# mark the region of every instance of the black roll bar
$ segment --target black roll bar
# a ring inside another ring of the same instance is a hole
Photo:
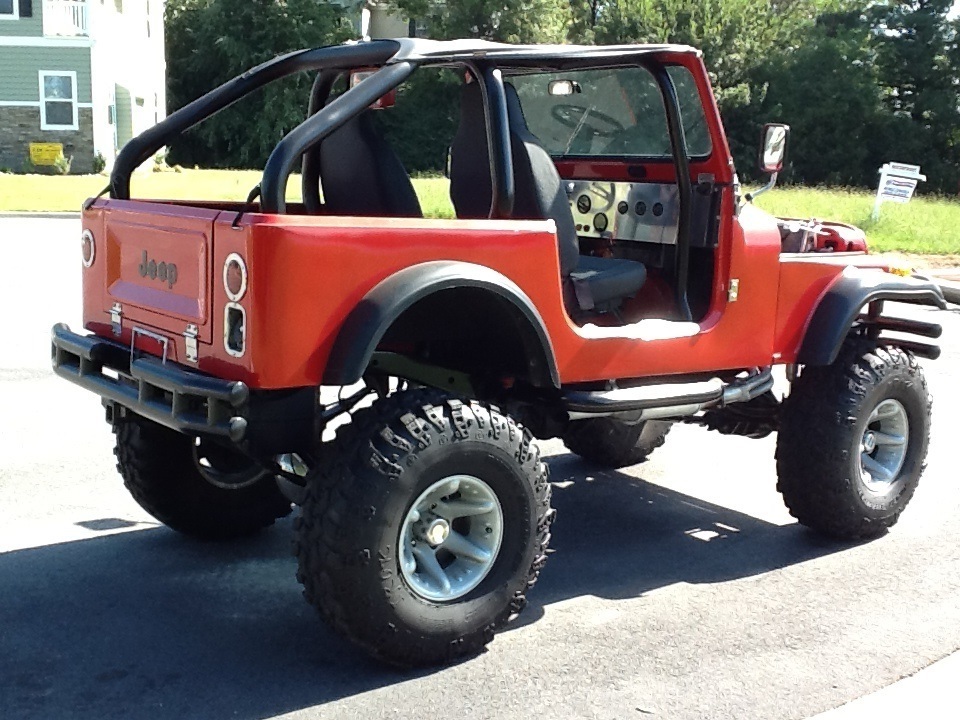
[[[354,44],[295,51],[266,62],[234,78],[173,113],[164,120],[128,142],[118,155],[110,179],[110,196],[116,199],[130,199],[130,178],[135,169],[180,134],[266,84],[297,72],[330,68],[348,69],[366,65],[382,65],[398,52],[401,44],[390,40],[378,40]]]
[[[692,211],[692,189],[687,148],[680,112],[678,96],[673,82],[663,63],[648,60],[647,65],[658,85],[665,105],[668,128],[679,192],[679,211],[675,265],[675,293],[678,306],[682,319],[686,321],[693,320],[688,298],[690,231]]]
[[[289,132],[275,147],[266,163],[261,184],[261,210],[266,213],[284,213],[286,209],[285,191],[289,176],[302,155],[318,145],[321,141],[358,113],[407,79],[417,66],[408,60],[385,66],[344,94],[337,98]]]
[[[318,149],[314,148],[303,155],[301,172],[302,176],[301,185],[302,197],[306,211],[312,214],[320,212],[322,208],[320,197],[320,161]],[[341,73],[337,71],[321,71],[317,76],[311,90],[308,107],[307,117],[313,116],[325,105],[334,84]]]
[[[489,216],[493,218],[512,218],[515,197],[515,184],[512,157],[512,150],[505,90],[501,70],[489,63],[478,64],[482,75],[486,107],[486,129],[491,177],[491,206]]]

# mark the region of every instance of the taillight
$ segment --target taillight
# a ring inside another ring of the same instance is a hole
[[[223,282],[225,292],[230,301],[224,306],[224,347],[227,353],[234,357],[242,357],[245,351],[246,337],[246,317],[244,308],[239,304],[247,289],[248,279],[246,266],[242,257],[237,253],[230,253],[225,260],[223,270]]]
[[[81,240],[81,250],[83,266],[88,268],[91,267],[94,261],[96,252],[94,236],[90,230],[86,230],[82,233]]]
[[[236,253],[232,253],[227,256],[224,264],[223,275],[223,281],[226,294],[231,301],[237,302],[242,298],[246,291],[247,287],[247,272],[245,264],[241,256]]]
[[[244,355],[246,339],[246,321],[245,312],[242,306],[236,303],[230,302],[225,306],[224,315],[224,346],[227,353],[234,357],[240,357]]]

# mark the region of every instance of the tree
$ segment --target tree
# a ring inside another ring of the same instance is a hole
[[[433,39],[455,39],[468,37],[502,42],[521,43],[541,43],[560,42],[565,38],[570,17],[569,0],[456,0],[450,3],[439,0],[391,0],[390,6],[406,17],[425,22],[429,36]]]
[[[528,43],[560,42],[566,37],[569,14],[568,0],[460,0],[446,3],[433,0],[392,0],[391,7],[405,17],[414,18],[426,25],[428,36],[433,39],[455,39],[469,37],[501,42]],[[405,166],[409,171],[438,171],[444,167],[447,148],[457,127],[460,79],[454,73],[419,70],[399,89],[396,107],[377,118]]]
[[[956,193],[960,177],[960,27],[960,22],[946,20],[952,4],[951,0],[894,0],[871,9],[870,18],[875,28],[873,45],[877,52],[877,64],[886,106],[903,130],[894,139],[892,150],[899,154],[902,161],[921,165],[928,178],[926,189]]]
[[[354,34],[339,5],[313,0],[174,0],[167,3],[165,9],[168,75],[168,95],[171,109],[177,109],[251,67],[285,52],[341,42]],[[262,167],[277,141],[304,118],[311,80],[306,74],[299,74],[274,83],[225,110],[175,141],[170,149],[171,162],[218,167]]]
[[[820,13],[839,7],[849,0],[647,0],[572,0],[571,32],[577,32],[584,41],[602,44],[636,42],[688,44],[702,50],[728,132],[731,149],[743,174],[751,175],[761,125],[764,120],[759,113],[767,85],[758,76],[758,71],[803,43]]]
[[[787,122],[791,127],[791,146],[789,167],[785,179],[804,183],[852,186],[875,184],[877,168],[883,163],[893,129],[882,102],[883,97],[869,44],[872,30],[858,12],[821,14],[814,29],[807,34],[805,43],[773,58],[755,72],[755,81],[764,87],[763,98],[756,108],[757,114],[766,120]]]

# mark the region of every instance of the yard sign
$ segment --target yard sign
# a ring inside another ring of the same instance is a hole
[[[900,203],[907,203],[911,198],[919,181],[926,181],[926,176],[920,173],[920,166],[892,162],[888,162],[879,170],[880,178],[872,216],[876,220],[879,216],[881,202],[888,201]]]
[[[30,160],[33,165],[38,166],[53,166],[59,157],[63,155],[63,145],[60,143],[30,143],[29,148]]]

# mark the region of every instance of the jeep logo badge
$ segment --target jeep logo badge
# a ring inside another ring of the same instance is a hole
[[[157,260],[149,259],[146,249],[142,253],[142,258],[138,268],[139,275],[142,277],[148,277],[152,280],[159,280],[168,284],[168,288],[172,288],[176,283],[178,277],[176,264],[163,262],[157,263]]]

